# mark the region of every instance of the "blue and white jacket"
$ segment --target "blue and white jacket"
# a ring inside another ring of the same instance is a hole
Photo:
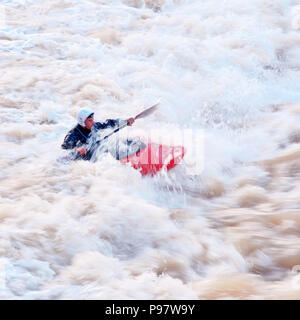
[[[100,130],[106,129],[109,128],[113,128],[121,125],[124,121],[124,120],[117,119],[115,120],[109,119],[104,122],[96,122],[93,128],[94,129],[90,130],[78,124],[77,126],[70,130],[66,136],[62,145],[60,146],[64,149],[68,149],[71,150],[85,145],[88,143],[88,139],[90,138],[92,130]],[[80,158],[82,159],[89,160],[91,156],[91,155],[86,156],[82,157],[78,155],[76,159]]]

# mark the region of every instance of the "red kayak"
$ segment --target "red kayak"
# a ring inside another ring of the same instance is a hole
[[[182,146],[168,146],[149,142],[146,144],[136,137],[135,139],[119,140],[107,147],[106,152],[108,151],[112,156],[123,164],[130,163],[133,168],[139,171],[143,176],[148,175],[153,175],[162,170],[170,170],[180,163],[185,154],[185,148]],[[80,157],[74,152],[59,159],[59,161],[66,162],[79,159],[97,161],[97,156],[93,159],[91,159],[94,152],[89,151],[86,157]]]
[[[123,142],[123,146],[119,146],[110,151],[111,154],[123,164],[130,163],[133,168],[140,171],[141,175],[154,175],[158,172],[164,169],[168,171],[175,167],[179,163],[180,163],[184,156],[185,150],[183,146],[170,146],[162,145],[150,142],[146,144],[138,139],[139,140],[127,140]]]

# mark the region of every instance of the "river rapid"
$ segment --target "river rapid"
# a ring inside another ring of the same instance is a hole
[[[300,299],[300,72],[300,0],[42,0],[2,0],[0,8],[0,299]],[[159,100],[161,106],[152,116],[137,121],[125,133],[134,136],[151,136],[154,141],[170,145],[183,144],[187,151],[184,161],[168,173],[164,172],[154,177],[142,177],[139,172],[107,155],[97,162],[79,161],[67,163],[58,160],[67,154],[60,147],[67,132],[76,125],[76,114],[81,107],[94,109],[96,121],[134,116]],[[183,138],[185,133],[191,131],[202,138]],[[192,160],[196,158],[201,165],[196,170]]]

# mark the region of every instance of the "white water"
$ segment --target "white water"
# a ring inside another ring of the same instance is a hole
[[[297,272],[300,261],[299,237],[300,147],[300,0],[294,0],[122,0],[59,1],[9,0],[1,1],[0,20],[0,108],[0,298],[5,299],[247,299],[300,298],[300,287]],[[78,161],[66,166],[56,160],[65,153],[59,148],[65,135],[75,124],[76,112],[82,107],[94,108],[96,120],[130,117],[156,102],[161,96],[161,108],[150,118],[137,121],[130,134],[156,129],[156,138],[168,143],[178,131],[187,129],[204,130],[204,169],[201,174],[191,175],[184,163],[165,175],[143,179],[138,172],[107,157],[96,163]]]

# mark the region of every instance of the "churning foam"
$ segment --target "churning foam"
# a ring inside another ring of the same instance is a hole
[[[0,7],[0,105],[1,109],[0,126],[0,298],[57,299],[142,299],[299,298],[298,274],[299,258],[299,173],[300,62],[299,0],[229,0],[225,1],[173,0],[58,1],[4,0]],[[156,141],[168,144],[183,143],[193,158],[193,146],[182,138],[189,130],[202,132],[201,172],[192,171],[189,157],[168,174],[164,173],[154,178],[144,178],[129,166],[123,166],[108,155],[95,163],[78,161],[67,165],[56,160],[65,153],[59,148],[67,131],[75,125],[76,114],[80,107],[94,108],[96,121],[134,116],[157,101],[162,96],[160,108],[149,118],[138,120],[128,133],[134,136],[148,136],[152,131]]]

